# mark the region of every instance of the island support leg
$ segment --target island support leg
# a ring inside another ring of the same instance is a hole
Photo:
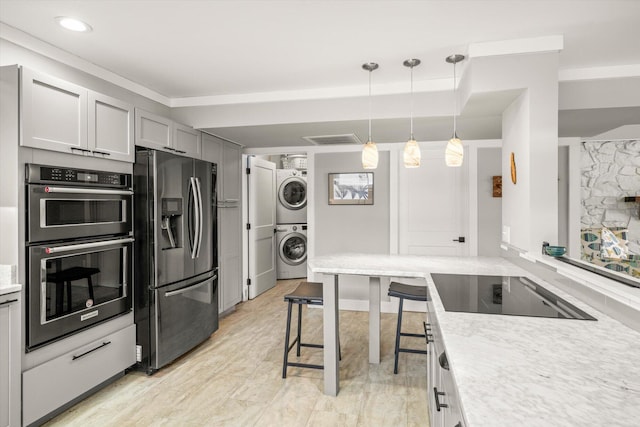
[[[370,277],[369,280],[369,359],[370,363],[380,364],[380,307],[381,300],[380,291],[380,277]]]
[[[339,389],[338,329],[339,325],[338,288],[338,275],[323,274],[323,324],[324,346],[324,394],[332,396],[337,396]]]

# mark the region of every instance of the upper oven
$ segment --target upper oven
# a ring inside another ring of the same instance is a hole
[[[132,233],[132,186],[130,174],[99,171],[92,171],[28,164],[26,170],[28,219],[27,224],[27,241],[31,243],[58,240],[66,240],[111,235],[123,235]]]

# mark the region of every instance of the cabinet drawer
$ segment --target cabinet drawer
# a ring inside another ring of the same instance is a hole
[[[134,364],[136,360],[135,343],[135,324],[47,362],[23,372],[23,424],[28,425],[34,422]]]

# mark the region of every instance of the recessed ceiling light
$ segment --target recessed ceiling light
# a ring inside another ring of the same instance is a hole
[[[93,28],[88,24],[75,18],[60,16],[55,18],[59,25],[66,29],[77,32],[90,32]]]

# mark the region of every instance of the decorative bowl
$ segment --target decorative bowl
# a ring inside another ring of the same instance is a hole
[[[546,246],[545,249],[546,253],[551,256],[555,257],[559,257],[565,254],[566,252],[566,247],[562,246]]]

